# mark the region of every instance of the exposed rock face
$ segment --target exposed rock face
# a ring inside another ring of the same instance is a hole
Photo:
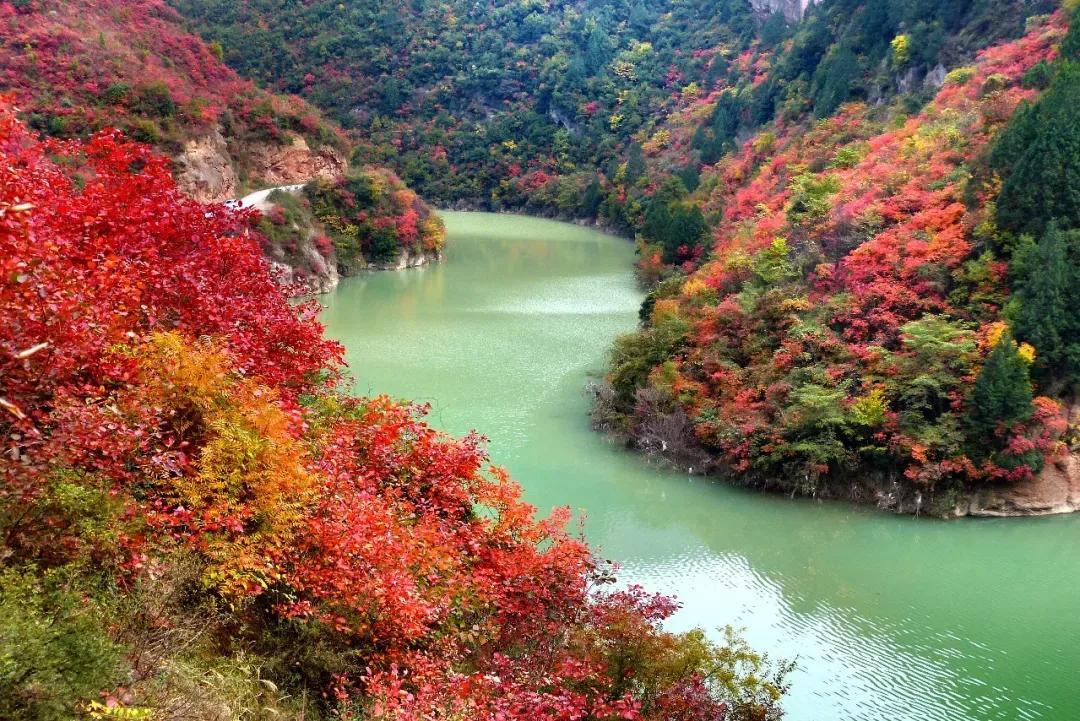
[[[815,0],[750,0],[751,5],[755,11],[764,15],[770,15],[776,12],[781,12],[790,22],[797,22],[802,18],[807,8],[814,3]]]
[[[437,252],[421,251],[416,253],[404,252],[394,261],[386,263],[372,263],[367,266],[367,270],[400,270],[417,267],[437,262],[441,260],[441,254]]]
[[[1080,456],[1074,453],[1067,453],[1049,461],[1043,471],[1033,479],[1008,488],[987,490],[975,494],[955,509],[954,515],[989,517],[1045,515],[1080,512]]]
[[[245,158],[242,170],[250,183],[259,186],[304,183],[316,178],[333,178],[344,174],[348,161],[341,151],[328,147],[313,150],[301,135],[294,135],[284,146],[261,143],[245,148],[244,152],[234,153],[218,127],[207,135],[190,140],[176,159],[176,180],[181,190],[200,202],[219,202],[237,197],[240,184],[237,157]]]
[[[303,288],[302,295],[329,293],[334,290],[340,282],[340,277],[334,258],[324,259],[310,240],[300,248],[309,269],[302,278],[295,267],[278,259],[270,259],[271,270],[276,281],[286,287],[299,286]]]
[[[240,182],[225,140],[219,129],[215,128],[209,135],[191,140],[186,143],[182,152],[176,159],[177,166],[176,179],[181,190],[193,198],[201,202],[216,202],[235,197]]]
[[[291,143],[279,146],[267,145],[259,145],[252,149],[253,174],[258,176],[264,185],[281,185],[300,182],[304,183],[317,178],[333,179],[344,174],[347,166],[347,160],[340,151],[327,147],[312,150],[302,136],[293,136]]]
[[[939,63],[928,72],[923,82],[929,88],[937,89],[943,86],[947,75],[946,67]]]

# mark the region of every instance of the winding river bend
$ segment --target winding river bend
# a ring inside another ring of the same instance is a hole
[[[736,625],[755,647],[799,662],[787,708],[792,721],[1080,720],[1080,517],[945,522],[892,516],[846,505],[793,500],[746,492],[654,467],[590,432],[582,388],[588,374],[602,371],[605,351],[615,335],[633,329],[641,297],[631,276],[632,246],[626,241],[572,225],[523,217],[474,213],[444,213],[449,233],[447,259],[437,266],[351,278],[325,299],[328,333],[344,342],[359,394],[383,393],[432,403],[431,423],[456,435],[475,428],[488,437],[493,461],[508,468],[540,511],[566,504],[585,513],[587,538],[605,556],[623,563],[622,578],[677,596],[684,605],[669,627]]]

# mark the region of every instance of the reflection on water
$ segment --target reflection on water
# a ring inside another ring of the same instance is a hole
[[[509,469],[542,512],[565,503],[584,514],[589,541],[605,556],[623,563],[622,577],[677,596],[683,606],[671,627],[740,625],[753,646],[799,662],[787,708],[795,721],[898,721],[1080,718],[1080,518],[945,522],[896,517],[842,505],[764,496],[653,467],[588,431],[582,387],[588,373],[601,372],[611,338],[634,327],[640,297],[629,270],[633,257],[631,243],[572,225],[511,216],[447,212],[450,245],[446,261],[439,266],[352,278],[326,299],[328,332],[345,342],[358,393],[384,393],[432,403],[431,423],[457,434],[475,428],[489,438],[493,460]]]

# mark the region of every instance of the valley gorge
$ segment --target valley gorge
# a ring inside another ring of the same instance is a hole
[[[1079,520],[1080,254],[1080,11],[1071,0],[443,0],[134,0],[0,2],[0,438],[0,717],[21,721],[95,720],[636,721],[1056,721],[1080,714],[1073,690],[1080,675],[1076,539]]]

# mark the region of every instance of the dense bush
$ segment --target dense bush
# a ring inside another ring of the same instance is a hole
[[[337,252],[337,262],[346,273],[369,264],[394,264],[403,256],[437,255],[441,251],[445,238],[445,229],[440,217],[391,172],[381,169],[365,168],[333,181],[314,180],[305,187],[304,195],[315,218],[323,224]]]

